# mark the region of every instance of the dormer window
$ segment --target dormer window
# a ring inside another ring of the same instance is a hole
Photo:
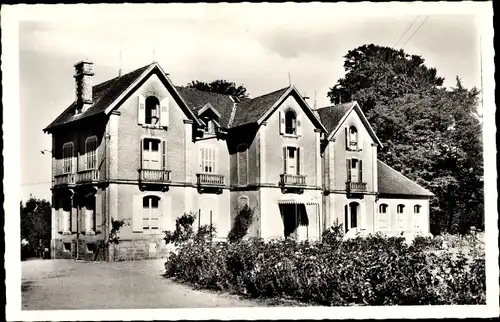
[[[210,118],[204,118],[204,123],[206,124],[204,129],[205,133],[209,133],[211,134],[215,133],[215,125],[214,121],[209,119]]]
[[[157,125],[159,120],[159,116],[160,108],[159,100],[154,96],[150,96],[146,98],[145,103],[145,123],[148,124],[153,125]]]
[[[291,110],[288,110],[285,114],[285,134],[294,135],[298,134],[297,133],[297,118],[295,112]]]

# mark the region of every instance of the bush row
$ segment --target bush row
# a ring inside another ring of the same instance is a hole
[[[207,243],[190,241],[180,246],[177,253],[170,255],[165,265],[166,271],[165,276],[208,289],[225,290],[254,297],[290,297],[298,300],[332,306],[349,305],[413,305],[446,304],[485,304],[485,266],[484,255],[469,259],[460,254],[455,258],[443,251],[438,255],[427,251],[429,241],[418,240],[410,245],[406,245],[404,238],[376,235],[367,237],[344,240],[330,236],[317,243],[286,241],[277,241],[265,242],[259,239],[254,239],[232,243]]]

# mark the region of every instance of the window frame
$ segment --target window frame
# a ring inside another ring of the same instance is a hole
[[[161,215],[162,203],[162,199],[160,196],[148,194],[141,198],[142,202],[141,212],[142,216],[141,225],[143,233],[156,233],[160,231],[161,227],[161,221],[162,213]],[[157,220],[157,226],[153,228],[152,223],[153,218]],[[152,217],[153,213],[152,209],[156,209],[157,214],[156,218]],[[152,207],[153,200],[157,200],[157,207],[155,208]],[[148,203],[148,208],[144,207],[145,200],[149,200]],[[148,226],[144,225],[145,221],[148,221]],[[146,214],[146,209],[147,211],[147,217]]]
[[[398,204],[397,207],[397,216],[399,228],[404,230],[405,228],[406,230],[406,218],[404,217],[405,213],[404,208],[405,210],[405,205],[403,204]]]
[[[284,148],[286,152],[286,156],[283,160],[283,165],[285,169],[284,174],[291,174],[291,173],[288,172],[288,163],[290,159],[289,156],[290,152],[289,151],[293,149],[294,150],[295,168],[295,174],[291,175],[300,175],[303,170],[303,169],[300,168],[300,159],[301,157],[299,151],[300,150],[298,146],[293,144],[289,144],[284,146]]]
[[[144,125],[151,127],[161,127],[161,120],[160,122],[161,114],[161,106],[160,99],[155,95],[149,95],[145,97],[144,102]],[[153,110],[149,104],[148,106],[148,100],[151,101],[152,99],[156,99],[157,105],[156,105]],[[148,122],[148,110],[152,110],[156,111],[155,114],[151,113],[149,121],[151,121],[152,122]],[[153,117],[156,117],[156,123],[152,123]]]
[[[199,149],[199,161],[200,169],[201,167],[200,173],[205,174],[217,174],[218,172],[218,154],[217,156],[218,151],[217,147],[216,147],[212,145],[201,145]],[[205,171],[205,166],[211,167],[211,171]],[[206,158],[207,155],[210,155],[210,157]],[[212,153],[208,153],[209,150]]]
[[[291,108],[289,108],[284,111],[285,126],[284,132],[283,132],[285,136],[290,136],[294,137],[298,136],[298,116],[296,112]],[[288,130],[291,128],[289,127],[288,126],[288,122],[289,118],[286,116],[293,114],[292,125],[293,132],[289,134]]]
[[[141,140],[141,152],[140,150],[141,156],[141,169],[146,170],[162,170],[163,168],[164,162],[163,158],[166,151],[162,151],[163,146],[162,142],[165,141],[160,138],[152,137],[143,137]],[[151,158],[147,160],[150,162],[148,167],[145,167],[145,152],[150,152],[152,157],[153,154],[151,153],[155,152],[158,158],[156,161],[158,162],[159,166],[157,169],[151,167],[151,162],[153,159]],[[158,151],[153,151],[151,143],[155,141],[158,143]],[[146,142],[148,142],[151,147],[150,149],[146,150]]]
[[[72,142],[67,142],[63,144],[62,149],[62,159],[63,161],[62,174],[71,174],[75,173],[74,164],[75,152],[74,143]],[[65,152],[68,147],[71,147],[71,156],[67,156]],[[66,171],[66,165],[69,164],[69,171]]]
[[[379,210],[378,208],[379,216],[379,224],[381,229],[385,229],[389,228],[389,217],[390,219],[388,208],[389,210],[389,205],[385,203],[381,203],[383,204],[379,204]]]
[[[98,143],[97,136],[94,135],[87,138],[86,137],[85,144],[85,165],[84,170],[93,170],[97,169],[98,161],[98,152],[97,154],[98,148]],[[95,149],[89,151],[89,143],[95,141]],[[95,167],[90,167],[89,164],[89,160],[95,163]],[[91,160],[93,155],[95,160]],[[92,151],[92,154],[88,153]]]

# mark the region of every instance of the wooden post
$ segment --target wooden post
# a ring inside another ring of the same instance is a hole
[[[210,210],[210,243],[212,243],[212,210]]]

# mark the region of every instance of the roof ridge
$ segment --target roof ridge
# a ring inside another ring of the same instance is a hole
[[[283,88],[264,94],[262,94],[262,95],[251,98],[248,99],[250,100],[256,99],[258,98],[269,95],[274,94],[283,90],[288,89],[292,86],[288,86]]]
[[[201,92],[211,94],[215,96],[219,95],[218,96],[230,97],[233,95],[227,94],[223,94],[221,93],[204,90],[199,89],[190,87],[191,86],[181,86],[179,85],[174,87],[180,88],[187,89],[189,90]]]
[[[127,76],[132,73],[137,72],[137,71],[150,66],[155,63],[151,63],[135,69],[127,73],[120,76],[117,76],[113,78],[107,80],[95,85],[93,85],[93,88],[96,87],[102,86],[108,83],[110,83],[118,80],[123,77]]]
[[[417,185],[423,189],[429,192],[430,192],[429,190],[423,187],[419,184],[409,178],[399,171],[396,170],[384,162],[377,158],[378,163],[379,162],[391,170],[404,178],[412,183]]]

